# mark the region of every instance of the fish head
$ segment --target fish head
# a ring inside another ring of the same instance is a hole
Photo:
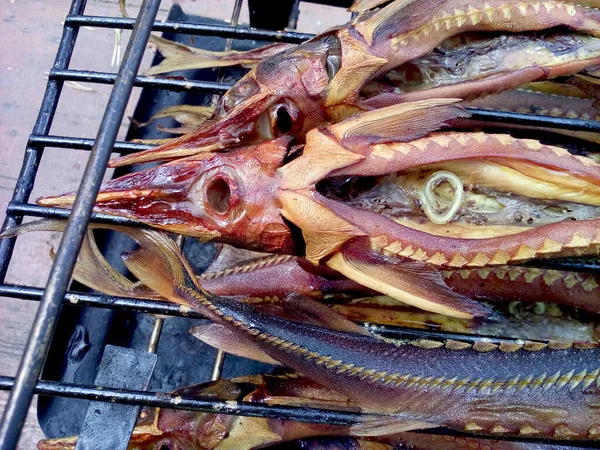
[[[282,163],[293,138],[286,136],[278,139],[244,147],[228,153],[202,153],[192,157],[184,158],[120,177],[103,184],[97,197],[95,207],[96,211],[133,219],[153,227],[199,238],[205,241],[213,240],[252,250],[290,253],[293,249],[290,230],[281,217],[275,197],[279,184],[276,170]],[[37,203],[45,206],[70,207],[76,196],[72,193],[60,196],[40,198]]]
[[[339,41],[332,35],[314,40],[267,58],[236,83],[219,101],[212,117],[190,133],[156,148],[116,158],[109,163],[111,167],[154,161],[163,161],[205,152],[224,151],[240,146],[253,144],[286,136],[295,136],[300,144],[308,130],[327,122],[327,113],[324,104],[328,84],[339,68]]]
[[[325,121],[324,110],[321,104],[330,80],[336,72],[336,61],[335,38],[309,42],[266,59],[237,83],[220,99],[215,114],[216,119],[225,120],[235,116],[239,122],[242,118],[253,125],[247,128],[249,135],[245,138],[263,140],[291,134],[296,136],[304,133]]]

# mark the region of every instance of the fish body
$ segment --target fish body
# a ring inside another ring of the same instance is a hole
[[[406,433],[399,433],[367,440],[356,437],[343,437],[353,434],[347,427],[293,422],[273,419],[254,418],[202,412],[155,408],[143,410],[129,442],[128,450],[155,450],[165,446],[173,450],[200,450],[225,449],[248,450],[255,448],[277,448],[281,445],[306,450],[391,450],[400,446],[409,446],[416,449],[459,449],[469,445],[479,449],[489,444],[500,450],[554,450],[562,447],[547,445],[529,444],[494,441],[486,439]],[[309,379],[292,373],[288,375],[254,375],[235,379],[204,383],[177,390],[171,394],[188,398],[215,399],[272,404],[315,404],[324,402],[343,408],[348,405],[348,399],[315,383]],[[38,450],[67,450],[76,448],[77,436],[43,440],[38,443]],[[215,397],[215,391],[223,391],[219,395]]]
[[[286,137],[226,153],[204,154],[182,159],[106,182],[97,199],[96,210],[134,218],[155,227],[255,250],[304,256],[315,265],[325,265],[364,287],[431,311],[466,319],[490,313],[485,307],[449,288],[440,270],[494,269],[536,258],[597,255],[600,243],[600,166],[589,158],[575,156],[562,149],[531,140],[474,132],[446,132],[439,130],[450,120],[469,116],[452,98],[413,102],[375,110],[327,127],[310,131],[304,148],[298,149]],[[42,200],[45,206],[65,206],[74,200],[72,194]],[[594,294],[594,280],[569,283]]]
[[[540,31],[558,27],[568,28],[580,34],[580,41],[591,41],[582,47],[577,43],[578,35],[571,35],[558,42],[550,38],[533,53],[550,57],[532,63],[532,44],[512,51],[500,49],[501,59],[507,63],[507,70],[481,84],[471,83],[464,89],[457,85],[443,92],[435,90],[413,100],[446,96],[467,98],[486,91],[496,92],[550,76],[572,74],[595,64],[593,39],[600,37],[600,16],[595,8],[556,0],[525,2],[517,0],[492,0],[482,3],[465,0],[440,1],[420,0],[397,0],[384,8],[363,14],[348,24],[329,30],[294,48],[286,50],[263,60],[223,96],[212,118],[187,135],[154,149],[120,157],[110,161],[113,167],[130,164],[179,158],[209,151],[223,151],[284,136],[295,136],[301,144],[308,131],[316,127],[338,122],[362,111],[410,100],[404,94],[397,96],[385,92],[364,102],[360,93],[371,81],[411,61],[426,55],[447,39],[460,34],[476,32],[501,32],[518,33]],[[481,62],[474,61],[471,65],[481,67]]]
[[[200,288],[175,243],[164,235],[153,231],[138,231],[135,235],[141,246],[140,250],[125,256],[126,266],[146,285],[167,299],[199,311],[224,329],[230,340],[240,344],[251,343],[255,354],[262,353],[359,404],[364,412],[395,415],[405,429],[444,425],[454,429],[489,434],[541,436],[555,438],[593,438],[600,416],[596,408],[600,370],[597,347],[567,348],[554,344],[517,343],[498,345],[482,340],[472,344],[451,340],[428,340],[388,341],[371,336],[330,312],[318,308],[321,326],[264,314],[247,304],[230,299],[213,296]],[[299,311],[317,307],[308,298],[293,304]],[[206,337],[202,328],[192,332],[199,338]],[[208,334],[214,336],[214,326]]]

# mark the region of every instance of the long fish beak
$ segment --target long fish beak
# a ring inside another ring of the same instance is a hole
[[[103,184],[96,200],[95,211],[133,219],[156,228],[199,238],[204,241],[215,240],[253,250],[272,251],[291,251],[293,244],[289,228],[282,219],[274,197],[280,182],[276,174],[292,141],[292,137],[282,137],[277,139],[239,148],[232,152],[203,153],[169,162],[149,169],[128,174]],[[75,199],[75,193],[41,198],[36,203],[45,206],[71,208]]]
[[[210,240],[220,236],[219,232],[212,228],[211,221],[205,219],[205,215],[194,203],[194,189],[202,175],[206,170],[211,154],[206,154],[176,161],[114,179],[103,184],[96,200],[95,211],[134,219],[154,227]],[[75,193],[69,193],[60,196],[44,197],[37,200],[40,205],[71,209],[75,199]]]
[[[220,151],[246,144],[251,144],[264,140],[266,136],[261,137],[261,133],[268,132],[271,130],[261,130],[258,123],[262,113],[268,110],[269,106],[274,102],[271,92],[258,92],[257,94],[243,100],[225,115],[207,120],[201,124],[193,131],[172,141],[154,148],[112,159],[109,163],[109,167],[118,167],[135,164],[160,161],[167,161],[190,156],[202,153]],[[267,134],[266,138],[272,137]]]

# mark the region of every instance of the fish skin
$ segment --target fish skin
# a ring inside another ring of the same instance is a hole
[[[340,332],[264,314],[247,304],[211,295],[198,286],[177,246],[166,236],[159,232],[143,230],[140,250],[125,257],[126,266],[145,284],[169,300],[191,307],[214,321],[227,327],[242,340],[251,340],[262,350],[270,356],[328,388],[342,393],[363,407],[365,412],[401,415],[402,419],[446,426],[463,431],[475,423],[479,433],[492,434],[502,430],[503,435],[517,435],[523,430],[535,429],[534,435],[552,438],[565,437],[565,430],[579,438],[587,439],[589,430],[600,422],[600,411],[596,409],[600,369],[598,348],[555,350],[544,344],[537,345],[525,342],[509,351],[484,339],[471,346],[455,346],[446,341],[420,340],[393,342],[369,336]]]

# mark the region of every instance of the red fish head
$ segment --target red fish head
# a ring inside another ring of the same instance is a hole
[[[212,118],[203,123],[194,131],[173,141],[153,149],[113,159],[109,165],[113,167],[137,163],[174,159],[204,152],[227,150],[242,145],[254,144],[284,136],[296,136],[300,143],[307,131],[328,121],[323,103],[329,82],[339,68],[339,43],[334,36],[326,36],[317,41],[311,41],[266,59],[233,86],[220,100]]]
[[[96,200],[95,211],[136,219],[150,226],[199,238],[206,241],[213,240],[255,250],[274,252],[292,252],[293,246],[290,231],[280,215],[275,196],[279,183],[275,170],[282,164],[292,137],[283,137],[275,140],[241,148],[229,153],[204,153],[126,175],[103,184]],[[39,199],[37,203],[47,206],[70,207],[75,199],[74,193],[60,196]]]

